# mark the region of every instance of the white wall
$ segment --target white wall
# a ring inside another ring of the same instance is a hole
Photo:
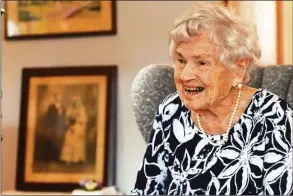
[[[254,11],[255,21],[259,35],[260,44],[262,49],[262,55],[261,59],[264,64],[276,64],[277,62],[277,52],[276,54],[277,48],[276,29],[277,25],[276,16],[276,2],[274,1],[251,1],[254,5]]]
[[[168,33],[173,21],[178,14],[195,3],[191,1],[174,1],[148,2],[118,1],[117,9],[118,27],[118,32],[117,36],[111,37],[98,37],[67,39],[58,39],[26,41],[14,41],[8,42],[4,39],[2,45],[3,49],[2,54],[2,86],[4,93],[2,104],[3,104],[3,118],[2,125],[4,137],[2,144],[2,190],[14,189],[16,169],[17,143],[20,102],[21,70],[23,67],[52,66],[73,65],[72,66],[99,64],[115,64],[119,66],[118,103],[118,124],[117,169],[117,177],[118,187],[123,191],[128,192],[133,186],[135,179],[136,171],[141,161],[146,146],[137,128],[132,111],[130,92],[131,83],[138,71],[146,65],[154,63],[168,63]]]

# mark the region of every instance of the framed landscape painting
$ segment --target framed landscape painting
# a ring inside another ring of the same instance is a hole
[[[22,73],[21,111],[18,143],[17,180],[17,190],[42,190],[51,191],[58,190],[71,191],[79,186],[79,181],[87,179],[94,180],[104,185],[114,185],[115,181],[115,176],[116,110],[116,92],[117,66],[98,66],[84,67],[37,68],[25,68]]]
[[[6,39],[33,38],[56,37],[91,35],[116,35],[116,1],[92,0],[83,1],[59,0],[55,1],[45,0],[22,0],[20,1],[5,1],[5,8],[6,12],[5,17],[5,35]]]

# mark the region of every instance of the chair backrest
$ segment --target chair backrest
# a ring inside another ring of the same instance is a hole
[[[131,91],[133,102],[133,108],[137,125],[145,141],[148,142],[150,138],[155,113],[161,101],[168,95],[176,91],[173,75],[174,75],[173,67],[166,64],[153,64],[147,66],[140,71],[135,78],[132,84]],[[252,78],[248,85],[257,88],[265,89],[278,95],[285,100],[291,105],[293,106],[293,66],[270,66],[268,67],[263,67],[255,69],[252,73]]]
[[[163,64],[154,64],[146,67],[141,70],[136,76],[132,84],[131,90],[131,94],[133,101],[133,108],[137,125],[145,141],[148,142],[150,138],[150,135],[155,114],[158,107],[161,101],[168,95],[176,91],[173,76],[173,69],[171,66]]]

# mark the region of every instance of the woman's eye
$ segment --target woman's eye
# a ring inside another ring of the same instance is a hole
[[[185,62],[185,60],[181,58],[179,58],[178,61],[179,63],[184,64]]]
[[[201,65],[205,65],[208,64],[204,61],[199,61],[199,64]]]

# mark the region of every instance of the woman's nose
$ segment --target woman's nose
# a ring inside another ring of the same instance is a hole
[[[191,64],[187,64],[183,70],[180,76],[180,79],[183,81],[187,81],[192,80],[197,78],[196,71],[193,65]]]

